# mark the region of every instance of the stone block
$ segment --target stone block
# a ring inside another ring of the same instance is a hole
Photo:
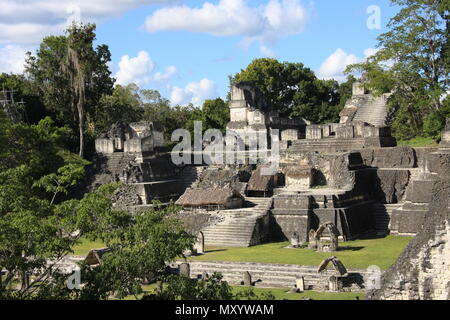
[[[399,209],[393,211],[391,218],[391,232],[402,234],[415,234],[420,231],[425,216],[427,212],[426,210],[409,210]]]
[[[319,126],[311,125],[306,127],[306,139],[310,139],[308,140],[315,139],[323,139],[323,129]]]
[[[299,131],[295,129],[285,129],[287,130],[283,130],[281,134],[281,140],[284,141],[294,141],[299,139]]]
[[[431,201],[434,182],[433,180],[413,180],[408,187],[406,194],[406,200],[416,203],[428,203]]]
[[[336,138],[339,139],[352,139],[355,137],[355,133],[354,126],[352,125],[344,125],[346,126],[341,126],[336,128]]]
[[[292,196],[278,196],[274,197],[274,209],[294,209],[292,210],[309,209],[311,206],[311,198],[308,196],[294,195],[290,195]]]
[[[308,189],[312,187],[314,182],[314,171],[311,167],[303,166],[288,166],[285,170],[285,176],[286,186],[289,188],[295,188],[300,190],[303,189]]]
[[[271,227],[272,231],[278,230],[281,234],[276,235],[276,239],[283,240],[291,239],[296,232],[300,242],[307,242],[307,233],[309,229],[309,219],[308,215],[282,214],[277,214],[276,212],[272,212],[272,218],[273,218]]]
[[[388,170],[378,169],[375,182],[375,188],[376,190],[375,195],[380,202],[385,203],[391,204],[400,202],[404,198],[407,186],[408,186],[410,178],[410,174],[409,170]]]
[[[189,263],[183,263],[179,265],[179,274],[181,275],[189,278],[190,276],[190,267]]]
[[[245,273],[244,271],[243,278],[243,285],[246,286],[252,286],[252,284],[253,284],[251,275],[247,270]]]
[[[301,292],[305,291],[305,281],[303,276],[296,278],[296,288]]]
[[[95,140],[95,149],[97,153],[102,153],[106,154],[113,153],[114,151],[114,144],[113,140],[109,139],[99,138]]]

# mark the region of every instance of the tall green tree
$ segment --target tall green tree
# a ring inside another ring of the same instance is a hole
[[[339,84],[333,80],[321,80],[317,78],[312,70],[306,67],[301,63],[280,62],[275,59],[263,58],[253,60],[246,68],[230,78],[230,83],[236,83],[242,81],[252,81],[267,99],[269,104],[274,110],[278,110],[283,116],[292,116],[301,117],[316,123],[320,123],[336,121],[336,117],[339,113],[338,106],[340,101],[339,96]]]
[[[380,35],[378,39],[378,52],[363,63],[350,66],[347,71],[361,71],[365,73],[368,79],[367,86],[379,94],[393,90],[389,103],[396,111],[393,127],[395,135],[399,138],[406,139],[423,134],[424,124],[433,120],[439,119],[438,130],[443,126],[446,114],[443,109],[442,96],[449,88],[449,16],[450,7],[448,0],[391,0],[392,5],[400,6],[400,11],[388,23],[389,31]]]
[[[119,85],[115,86],[111,95],[103,95],[100,100],[99,107],[95,109],[93,116],[95,120],[95,134],[96,136],[109,130],[112,124],[121,121],[127,123],[135,122],[144,119],[144,109],[139,87],[134,84],[129,84],[125,86]]]
[[[32,81],[34,90],[39,96],[46,108],[55,119],[60,126],[68,125],[74,132],[78,131],[78,151],[81,156],[84,152],[85,134],[93,135],[95,128],[97,109],[102,106],[99,102],[102,96],[111,94],[114,82],[107,64],[112,59],[107,45],[98,45],[95,50],[92,45],[95,38],[95,25],[90,24],[84,25],[73,25],[67,29],[67,36],[51,36],[45,37],[35,55],[28,53],[25,68],[27,77]],[[87,119],[88,125],[84,126]]]
[[[186,128],[188,120],[191,118],[192,113],[195,109],[192,105],[182,106],[177,105],[172,107],[169,100],[161,96],[161,94],[156,90],[142,90],[141,97],[142,95],[144,114],[143,119],[147,121],[155,121],[161,123],[164,128],[164,132],[166,141],[170,141],[172,133],[175,129]]]

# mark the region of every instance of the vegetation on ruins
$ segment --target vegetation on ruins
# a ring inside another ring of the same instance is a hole
[[[379,94],[392,91],[393,95],[388,99],[394,115],[392,125],[395,136],[400,139],[409,139],[419,136],[428,136],[438,139],[444,126],[446,117],[450,117],[450,99],[448,92],[450,85],[449,73],[450,69],[450,3],[445,0],[391,0],[392,4],[401,6],[400,12],[390,20],[388,25],[389,31],[379,36],[378,41],[378,51],[364,63],[349,66],[348,71],[356,71],[363,72],[367,78],[367,87]]]
[[[25,71],[33,89],[45,107],[47,114],[56,120],[58,125],[70,127],[74,133],[78,131],[80,134],[72,134],[71,149],[76,150],[82,155],[86,143],[84,136],[87,132],[91,144],[98,119],[98,110],[101,106],[100,101],[103,95],[111,95],[114,82],[107,64],[112,59],[107,45],[99,45],[94,50],[93,45],[95,38],[95,25],[88,24],[86,25],[73,25],[67,29],[67,36],[51,36],[44,38],[35,56],[29,53],[25,65]],[[78,148],[75,144],[78,139]]]
[[[80,194],[94,148],[94,138],[117,122],[155,121],[162,124],[167,142],[175,129],[186,128],[193,131],[194,121],[202,121],[204,130],[215,128],[224,131],[229,120],[228,102],[219,98],[205,101],[202,106],[174,106],[156,90],[142,89],[135,84],[116,85],[108,66],[112,56],[107,45],[92,46],[96,37],[94,24],[73,25],[67,31],[66,36],[46,36],[35,54],[28,53],[24,75],[0,74],[0,85],[15,91],[18,100],[24,100],[23,121],[14,122],[0,109],[0,270],[7,272],[0,275],[0,299],[103,299],[142,295],[142,284],[158,279],[165,283],[151,299],[273,299],[269,293],[247,290],[237,293],[216,275],[203,282],[168,275],[166,268],[192,246],[194,239],[184,231],[180,222],[170,217],[179,209],[173,205],[163,209],[158,207],[133,215],[113,207],[110,195],[118,188],[118,184],[104,185],[89,194]],[[416,138],[415,142],[438,140],[446,118],[450,117],[449,73],[450,67],[450,2],[446,0],[392,0],[393,4],[401,6],[402,10],[388,23],[389,31],[379,37],[378,51],[365,62],[349,67],[348,72],[363,72],[368,88],[379,94],[391,91],[392,124],[396,137],[402,140]],[[301,117],[316,123],[338,122],[341,111],[350,95],[355,78],[350,75],[345,83],[318,79],[312,70],[299,63],[284,62],[265,58],[256,60],[230,78],[230,82],[253,81],[272,107],[288,117]],[[286,243],[274,243],[256,247],[226,249],[190,259],[196,260],[207,259],[317,265],[328,254],[299,249],[285,249]],[[335,254],[349,267],[365,268],[375,263],[383,269],[389,267],[410,239],[388,237],[350,242]],[[96,268],[81,263],[82,286],[77,290],[69,290],[66,284],[67,277],[52,267],[74,251],[81,239],[103,244],[110,249]]]
[[[251,81],[255,83],[258,88],[268,100],[269,105],[283,115],[301,117],[316,123],[327,123],[338,122],[339,118],[339,113],[343,108],[347,99],[351,96],[351,89],[355,78],[350,76],[345,83],[340,84],[334,80],[322,80],[317,78],[312,70],[306,67],[301,63],[279,62],[278,60],[270,58],[256,59],[249,64],[246,69],[242,70],[230,78],[230,83],[235,83],[243,81]]]
[[[163,210],[150,210],[131,217],[128,212],[112,209],[110,195],[118,185],[104,185],[92,193],[86,194],[79,200],[68,195],[84,175],[87,161],[64,149],[64,142],[70,130],[56,127],[50,118],[43,119],[36,126],[10,122],[4,114],[0,111],[0,139],[2,146],[0,157],[0,269],[8,271],[0,283],[0,298],[17,299],[50,298],[106,298],[113,293],[119,296],[139,292],[142,281],[149,279],[165,269],[167,263],[173,260],[192,245],[192,237],[186,234],[178,222],[166,217],[178,209],[173,206]],[[63,282],[68,278],[60,274],[51,266],[71,253],[80,236],[104,242],[112,251],[104,257],[101,266],[92,269],[84,265],[81,270],[83,285],[81,290],[69,290]]]

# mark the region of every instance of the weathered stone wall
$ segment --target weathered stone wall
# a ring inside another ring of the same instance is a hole
[[[309,167],[313,168],[315,177],[314,185],[326,185],[332,188],[352,190],[355,179],[354,173],[350,171],[350,168],[361,164],[358,164],[359,160],[352,157],[352,153],[344,153],[326,154],[310,152],[303,153],[285,153],[281,155],[281,168],[291,165]]]
[[[437,173],[436,178],[428,195],[431,199],[429,203],[429,209],[425,214],[416,237],[412,240],[393,266],[384,273],[380,289],[369,292],[367,299],[403,299],[413,300],[450,299],[450,172],[449,168],[450,162],[450,154],[448,150],[429,155],[426,162],[429,169]]]
[[[191,234],[195,235],[203,229],[207,227],[218,223],[223,220],[222,216],[218,215],[214,212],[190,211],[182,211],[178,213],[173,215],[173,217],[181,221],[183,224],[185,231]]]
[[[395,170],[377,169],[373,184],[375,188],[374,197],[376,201],[381,203],[392,204],[401,202],[405,198],[406,189],[409,183],[410,179],[410,174],[409,170]]]
[[[308,211],[304,209],[304,212],[299,212],[296,214],[283,214],[277,213],[272,215],[272,221],[271,225],[272,233],[272,239],[277,240],[288,240],[295,234],[293,233],[297,233],[301,242],[308,242],[309,220]]]

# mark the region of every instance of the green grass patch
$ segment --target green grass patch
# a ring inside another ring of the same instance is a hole
[[[419,147],[435,147],[439,145],[437,143],[433,138],[429,137],[417,137],[410,140],[399,140],[397,144],[399,146]]]
[[[271,292],[274,296],[276,300],[285,300],[283,299],[292,300],[299,300],[303,298],[309,298],[315,300],[350,300],[363,299],[365,295],[364,293],[355,293],[351,292],[335,293],[326,292],[306,291],[302,293],[289,293],[289,289],[285,288],[252,288],[256,294],[260,294],[264,292]],[[237,293],[245,290],[249,287],[233,287],[233,293]]]
[[[257,288],[251,287],[256,294],[267,293],[269,292],[273,294],[276,300],[299,300],[303,298],[309,298],[315,300],[355,300],[358,298],[362,300],[366,294],[362,293],[347,292],[341,293],[320,292],[312,291],[306,291],[302,293],[289,293],[289,288]],[[132,300],[141,299],[145,293],[146,294],[153,293],[156,288],[156,284],[152,284],[143,286],[144,293],[137,296],[131,295],[124,298],[123,300]],[[248,287],[243,287],[233,286],[232,289],[234,295],[240,292],[248,289]]]
[[[376,265],[382,269],[386,269],[394,263],[397,258],[413,237],[388,236],[384,238],[358,240],[339,243],[339,251],[332,253],[319,253],[306,248],[298,249],[285,248],[290,242],[271,243],[245,248],[207,247],[204,255],[197,256],[188,258],[191,261],[220,261],[243,262],[308,265],[318,266],[322,260],[332,255],[337,256],[344,264],[348,268],[364,269],[372,265]]]
[[[105,244],[100,241],[91,241],[87,239],[83,238],[81,238],[79,243],[75,246],[73,247],[74,253],[73,252],[74,255],[85,256],[88,254],[91,249],[95,249],[104,248]]]

